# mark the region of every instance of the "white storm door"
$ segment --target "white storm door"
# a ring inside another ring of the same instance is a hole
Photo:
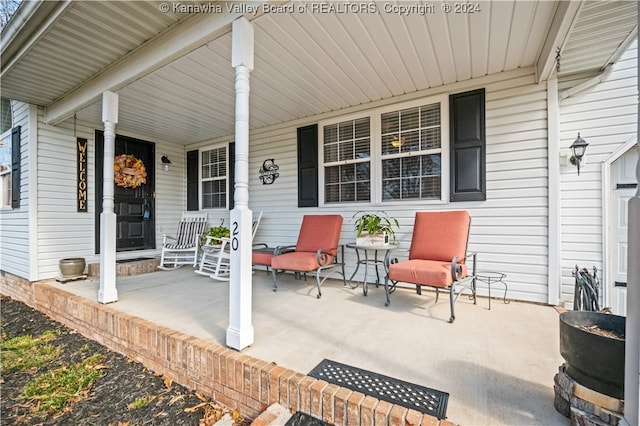
[[[614,314],[626,316],[626,298],[628,247],[628,202],[637,190],[637,183],[635,173],[638,157],[638,152],[637,148],[633,148],[612,164],[611,169],[612,194],[611,199],[611,216],[612,220],[611,227],[611,247],[613,252],[611,257],[612,281],[608,285],[611,307]]]

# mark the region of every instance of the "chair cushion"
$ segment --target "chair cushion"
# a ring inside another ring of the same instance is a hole
[[[470,223],[470,217],[467,211],[444,211],[440,212],[416,212],[412,240],[408,259],[420,259],[450,262],[456,255],[459,263],[463,263],[466,253]]]
[[[296,251],[305,252],[313,252],[314,256],[319,247],[326,250],[332,255],[336,255],[340,237],[340,233],[342,228],[343,218],[341,215],[304,215],[298,238],[296,245]]]
[[[423,285],[438,287],[447,287],[452,284],[451,269],[451,262],[429,260],[414,259],[389,265],[389,277],[391,280]],[[462,277],[467,276],[467,267],[463,263],[462,268]]]
[[[252,264],[264,265],[271,266],[272,259],[274,256],[274,248],[262,248],[260,249],[253,249],[252,254]]]
[[[304,252],[296,251],[274,256],[271,260],[271,265],[273,269],[297,271],[313,271],[322,266],[318,264],[315,252]],[[333,256],[328,256],[328,262],[325,264],[330,264],[333,260]]]

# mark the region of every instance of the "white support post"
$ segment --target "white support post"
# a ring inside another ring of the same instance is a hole
[[[113,170],[115,151],[115,126],[118,121],[118,95],[113,92],[107,91],[103,93],[102,120],[104,124],[103,183],[103,199],[102,212],[100,216],[100,286],[98,296],[98,302],[106,304],[117,301],[116,276],[116,215],[114,211],[114,168]]]
[[[625,367],[624,398],[625,402],[624,413],[624,419],[628,425],[640,425],[640,419],[640,290],[640,188],[628,202],[628,232],[627,289],[627,311],[625,331]],[[640,183],[640,158],[636,168],[636,180]]]
[[[232,65],[235,69],[236,112],[235,125],[235,173],[234,208],[231,212],[231,231],[229,324],[226,335],[226,343],[231,348],[240,350],[254,343],[254,331],[252,323],[252,267],[251,263],[252,235],[252,213],[248,206],[249,197],[248,186],[249,179],[248,166],[249,140],[249,111],[250,73],[253,69],[254,28],[246,18],[239,18],[232,23]]]
[[[628,201],[628,230],[627,289],[627,310],[625,330],[625,365],[624,396],[625,400],[624,421],[627,425],[640,425],[640,186],[635,195]],[[640,155],[636,167],[636,181],[640,184]],[[637,122],[637,136],[640,136],[640,122]],[[640,58],[637,58],[637,66],[640,67]],[[640,14],[640,2],[636,9]],[[636,148],[640,152],[640,146]],[[640,79],[637,84],[640,86]]]

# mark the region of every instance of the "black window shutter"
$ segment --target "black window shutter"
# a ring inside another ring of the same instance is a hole
[[[234,204],[235,176],[235,142],[230,142],[228,148],[229,152],[228,157],[228,178],[229,176],[228,185],[228,190],[229,210],[233,210],[235,203]]]
[[[297,128],[297,148],[298,170],[298,207],[317,207],[319,202],[318,199],[318,124]]]
[[[451,116],[450,127],[451,142],[450,146],[451,190],[450,198],[451,202],[462,201],[481,201],[486,200],[486,147],[485,114],[485,89],[479,89],[473,91],[450,95],[450,112]]]
[[[12,145],[12,165],[11,188],[11,204],[12,208],[19,208],[20,206],[21,170],[21,126],[17,126],[12,129],[12,137],[11,141]]]
[[[187,171],[187,211],[195,211],[199,210],[199,197],[198,190],[199,186],[198,177],[198,170],[199,166],[198,161],[199,157],[198,150],[187,151],[186,163]]]

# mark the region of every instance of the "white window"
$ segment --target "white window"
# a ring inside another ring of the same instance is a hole
[[[201,179],[202,209],[227,208],[228,169],[227,146],[220,147],[201,151]]]
[[[324,198],[326,203],[337,203],[369,201],[371,188],[370,181],[371,133],[370,117],[366,117],[328,125],[323,128],[323,142],[325,187]]]
[[[0,136],[0,208],[11,206],[12,170],[12,144],[11,129]]]
[[[371,110],[352,119],[341,118],[320,123],[320,143],[321,161],[320,176],[322,203],[327,204],[354,203],[366,203],[375,204],[406,201],[433,201],[442,202],[448,198],[448,97],[439,97]]]
[[[434,103],[381,114],[382,168],[382,200],[430,199],[441,200],[441,159],[442,155],[441,124],[440,103]]]

